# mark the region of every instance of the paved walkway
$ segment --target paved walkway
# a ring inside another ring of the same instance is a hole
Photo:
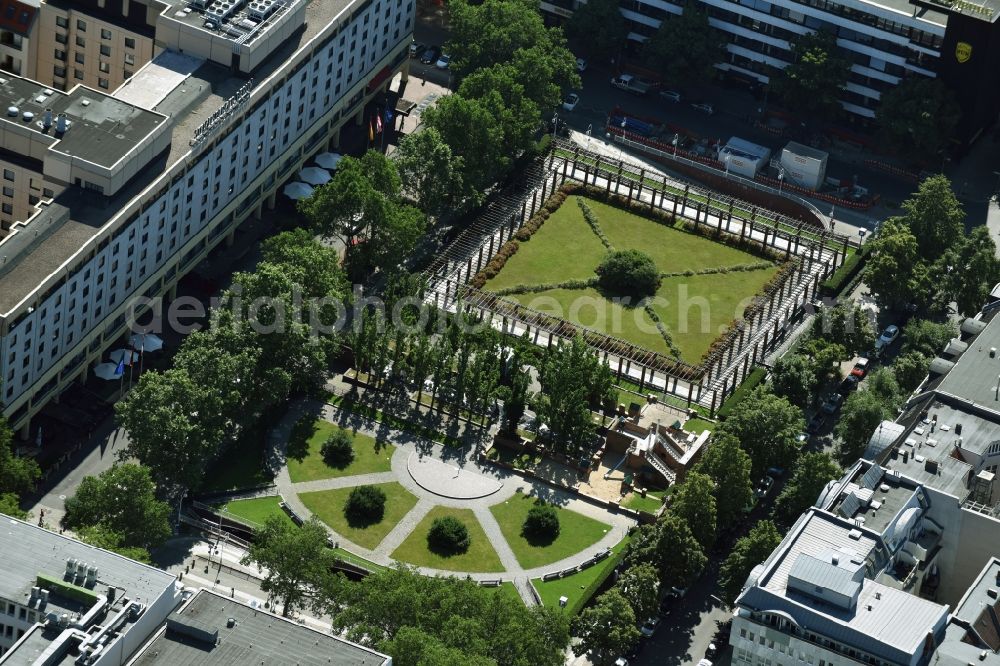
[[[471,509],[477,517],[505,568],[502,573],[469,573],[471,579],[512,581],[527,605],[535,605],[535,600],[528,581],[548,573],[577,565],[619,542],[636,522],[631,518],[615,513],[563,490],[529,480],[491,465],[480,465],[475,459],[475,447],[469,446],[459,450],[424,440],[331,406],[312,401],[295,404],[271,434],[271,442],[282,460],[290,431],[297,420],[304,416],[313,416],[340,424],[396,446],[391,462],[392,471],[316,481],[292,483],[286,465],[281,465],[276,480],[277,487],[285,502],[299,515],[306,518],[312,515],[298,497],[298,493],[393,481],[398,482],[418,498],[418,502],[374,549],[363,548],[326,526],[341,548],[379,565],[394,564],[391,554],[412,532],[435,505]],[[608,524],[608,531],[600,541],[569,557],[542,567],[527,569],[521,567],[489,508],[510,498],[518,492],[529,494]],[[483,476],[501,484],[497,491],[485,497],[466,499],[442,496],[421,488],[407,471],[407,460],[414,454],[446,463],[451,470],[458,469]],[[466,573],[417,567],[421,573],[427,575],[453,575]]]

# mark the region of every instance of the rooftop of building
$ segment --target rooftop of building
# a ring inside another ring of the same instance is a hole
[[[916,18],[941,27],[947,26],[948,15],[942,7],[933,5],[928,2],[926,6],[922,4],[919,6],[910,0],[861,0],[866,4],[875,5],[912,18]]]
[[[390,663],[389,657],[364,647],[206,590],[199,590],[188,602],[169,617],[166,625],[127,663],[131,666],[244,666],[251,663],[294,664],[301,666],[373,666]]]
[[[990,23],[995,22],[1000,15],[1000,1],[996,0],[913,0],[913,4],[923,9],[929,13],[941,14],[946,17],[950,14],[957,14]]]
[[[155,25],[149,22],[151,17],[146,15],[146,5],[150,4],[155,6],[166,0],[149,0],[145,3],[131,2],[127,0],[45,0],[45,4],[56,7],[65,11],[71,11],[89,15],[106,23],[120,27],[151,39],[155,36]],[[127,5],[129,9],[127,16],[124,10]]]
[[[851,520],[880,535],[885,535],[886,530],[919,489],[911,479],[884,472],[884,468],[876,466],[860,466],[854,475],[835,497],[830,498],[825,508],[847,520]]]
[[[217,37],[227,39],[239,44],[249,44],[262,34],[274,20],[296,3],[303,0],[187,0],[181,3],[174,0],[165,0],[172,6],[163,13],[189,26],[197,28]]]
[[[0,515],[0,550],[3,554],[2,568],[4,573],[0,578],[0,598],[26,605],[40,573],[63,581],[69,559],[97,568],[96,583],[90,587],[102,593],[109,587],[115,587],[125,595],[152,601],[174,586],[176,579],[172,574],[113,553],[4,515]],[[50,603],[54,603],[56,595],[50,596]]]
[[[968,348],[954,361],[954,365],[948,373],[938,380],[932,383],[932,388],[977,404],[1000,408],[997,388],[1000,375],[1000,318],[994,316],[995,310],[980,319],[986,323],[976,335],[962,337],[968,343]]]
[[[970,664],[982,664],[989,666],[1000,664],[1000,608],[1000,559],[993,557],[988,561],[979,575],[953,610],[952,621],[947,630],[945,639],[938,648],[933,663],[949,666],[966,666]]]
[[[908,661],[908,656],[918,651],[930,632],[942,631],[948,615],[948,608],[870,579],[885,567],[887,555],[882,539],[867,529],[823,511],[811,509],[800,518],[764,564],[757,567],[751,577],[757,580],[741,594],[738,604],[764,611],[785,612],[812,632],[891,661]]]
[[[171,143],[168,151],[150,162],[123,188],[110,198],[99,196],[76,187],[67,188],[54,202],[31,218],[25,228],[40,232],[12,244],[13,234],[5,238],[0,248],[0,314],[8,314],[109,222],[122,208],[192,149],[191,143],[199,127],[248,81],[245,77],[234,75],[229,68],[207,61],[201,61],[196,70],[182,77],[183,82],[164,94],[163,89],[154,94],[161,98],[153,110],[170,118]],[[254,86],[260,86],[301,47],[314,37],[355,0],[308,0],[304,26],[281,44],[253,74]],[[191,65],[191,60],[161,55],[145,66],[180,70]],[[126,88],[135,84],[126,82],[115,94],[117,104],[129,105],[126,100],[142,98]]]
[[[64,93],[27,79],[4,73],[0,80],[0,104],[5,110],[2,121],[7,124],[23,127],[52,142],[53,150],[108,168],[116,163],[167,119],[161,114],[132,105],[106,94],[79,85]],[[66,132],[58,132],[57,116],[64,113],[69,123]],[[45,128],[45,109],[51,109],[51,124]]]

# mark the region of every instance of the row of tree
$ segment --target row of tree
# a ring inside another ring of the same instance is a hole
[[[334,552],[327,547],[327,531],[315,518],[299,527],[272,516],[258,533],[243,563],[261,566],[264,577],[262,588],[287,617],[303,607],[333,617],[333,629],[350,639],[393,656],[393,663],[405,666],[556,666],[564,663],[564,651],[569,641],[569,622],[562,610],[545,607],[526,608],[519,600],[464,579],[422,576],[402,566],[378,570],[359,582],[352,582],[333,572]]]
[[[171,370],[145,372],[134,389],[116,407],[118,422],[128,432],[129,444],[120,454],[122,459],[134,458],[150,468],[153,478],[168,496],[177,497],[201,484],[208,466],[269,409],[282,404],[294,393],[307,392],[321,385],[339,342],[335,335],[315,335],[317,325],[333,327],[338,311],[331,303],[349,301],[350,294],[335,250],[317,243],[307,231],[298,230],[279,234],[263,243],[263,258],[254,272],[234,274],[232,287],[224,294],[222,307],[212,311],[209,328],[187,335],[174,357]]]
[[[24,519],[30,516],[19,507],[19,502],[22,495],[33,490],[41,474],[39,467],[34,459],[15,455],[13,434],[6,419],[0,415],[0,513]]]

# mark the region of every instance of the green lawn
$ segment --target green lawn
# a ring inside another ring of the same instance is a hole
[[[688,431],[700,435],[703,430],[713,431],[717,424],[716,422],[710,421],[695,417],[686,421],[683,428]]]
[[[586,279],[594,276],[594,270],[606,253],[606,249],[587,224],[576,201],[578,197],[569,197],[528,241],[522,242],[518,252],[510,258],[497,276],[487,282],[484,289],[493,291],[521,284],[547,284],[561,282],[572,279]],[[593,201],[587,200],[588,205],[597,205]]]
[[[396,560],[415,565],[451,571],[468,572],[496,572],[503,571],[503,566],[472,510],[435,506],[417,526],[400,546],[390,555]],[[434,519],[446,516],[455,517],[466,525],[470,536],[470,546],[468,551],[462,554],[444,557],[428,549],[427,536]]]
[[[236,441],[223,452],[222,456],[208,467],[201,488],[202,492],[221,492],[254,488],[269,484],[273,481],[273,476],[266,468],[264,462],[267,445],[267,424],[272,422],[268,416],[264,416],[244,430]]]
[[[513,582],[508,581],[504,581],[499,588],[496,588],[498,594],[508,597],[515,600],[519,603],[523,605],[523,601],[520,596]]]
[[[417,498],[398,483],[392,482],[376,485],[386,493],[385,514],[380,522],[363,527],[351,526],[344,514],[344,507],[352,488],[347,488],[298,494],[299,498],[309,510],[338,533],[356,544],[369,549],[375,548],[391,530],[416,504]]]
[[[777,272],[778,266],[758,270],[673,277],[664,279],[651,305],[664,324],[684,361],[697,364],[713,342],[735,319],[740,317],[752,298]],[[496,290],[517,285],[552,284],[591,277],[604,254],[604,248],[584,220],[574,197],[570,197],[509,260],[497,276],[486,283],[485,290]],[[639,249],[651,255],[662,273],[672,273],[761,262],[760,257],[698,235],[672,228],[594,200],[587,202],[597,215],[603,231],[617,249]],[[644,309],[623,306],[608,299],[596,289],[560,289],[507,296],[525,306],[628,341],[650,350],[670,354],[668,346]]]
[[[634,492],[630,493],[629,498],[621,505],[626,508],[654,513],[662,506],[663,491],[647,491],[646,497],[642,497],[639,493]]]
[[[548,545],[534,544],[521,534],[521,528],[529,511],[536,501],[534,497],[518,492],[506,501],[490,507],[507,541],[522,567],[528,569],[543,566],[564,559],[594,544],[604,537],[611,526],[565,508],[555,507],[560,521],[560,532],[558,537]]]
[[[280,498],[276,496],[236,500],[219,506],[218,511],[224,515],[228,514],[238,519],[242,519],[256,525],[262,525],[269,516],[279,516],[289,523],[294,524],[286,512],[280,508]]]
[[[326,439],[340,428],[324,420],[317,420],[311,424],[301,423],[295,426],[291,435],[287,450],[289,476],[293,482],[299,482],[380,472],[387,472],[391,470],[391,458],[395,448],[392,444],[377,442],[369,436],[359,433],[352,433],[355,456],[353,461],[344,468],[331,467],[325,463],[321,455],[321,448]]]
[[[576,615],[611,573],[622,557],[629,540],[627,538],[612,548],[612,554],[597,564],[582,571],[563,578],[545,582],[540,578],[531,581],[534,585],[545,606],[558,607],[560,596],[566,596],[568,600],[566,611],[571,615]]]

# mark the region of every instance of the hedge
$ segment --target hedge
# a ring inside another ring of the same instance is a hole
[[[820,295],[833,297],[839,295],[857,276],[863,268],[869,254],[867,245],[859,251],[849,255],[838,269],[826,280],[820,284]]]
[[[751,391],[764,381],[767,373],[766,369],[762,367],[756,367],[750,372],[745,380],[723,404],[716,413],[716,417],[720,419],[725,419],[729,414],[745,397]]]
[[[43,573],[38,573],[36,579],[37,584],[40,588],[45,589],[82,604],[88,608],[92,606],[97,602],[99,595],[95,592],[91,590]]]

